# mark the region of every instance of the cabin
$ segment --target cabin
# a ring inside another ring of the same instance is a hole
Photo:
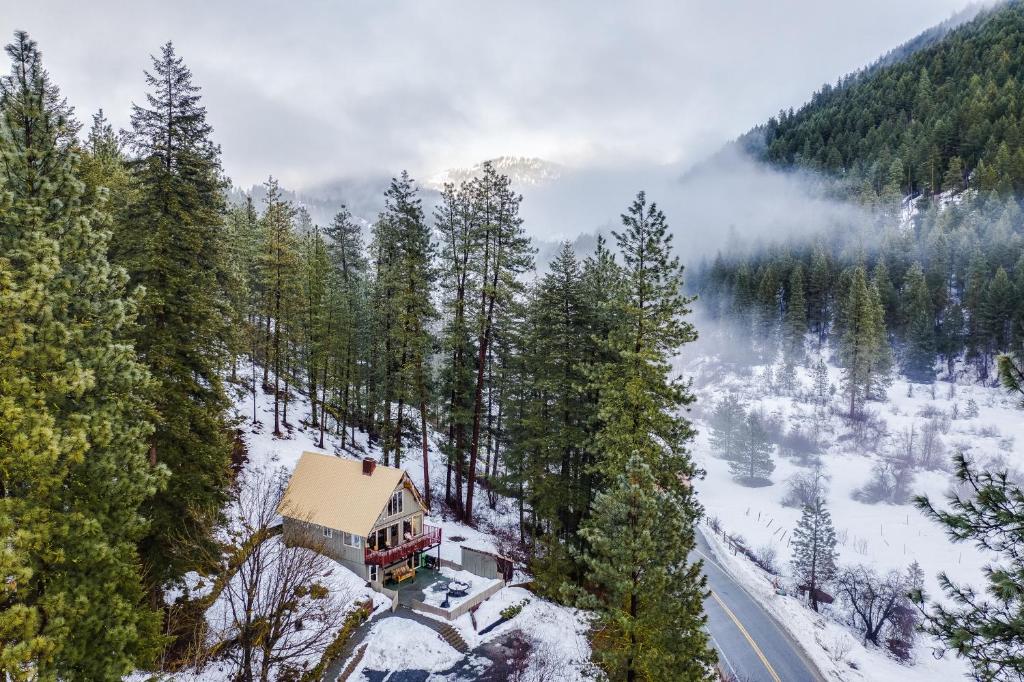
[[[283,539],[287,545],[309,547],[338,562],[365,580],[375,589],[380,590],[386,582],[414,579],[418,569],[426,566],[429,552],[441,544],[441,529],[424,524],[427,508],[419,492],[403,469],[380,465],[372,458],[356,460],[305,451],[300,457],[278,509],[283,521]]]

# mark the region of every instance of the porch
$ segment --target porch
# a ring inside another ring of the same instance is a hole
[[[441,545],[442,533],[440,528],[424,524],[422,530],[419,534],[407,539],[395,546],[382,549],[365,548],[364,559],[366,564],[384,567],[392,565],[407,559],[417,553],[429,550]]]

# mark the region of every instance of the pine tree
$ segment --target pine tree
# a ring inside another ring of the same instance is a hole
[[[775,467],[772,457],[774,447],[770,441],[761,418],[753,412],[746,415],[746,421],[741,427],[739,446],[736,455],[730,463],[730,472],[738,480],[749,485],[759,484],[768,480]]]
[[[549,271],[532,290],[528,306],[525,343],[528,351],[523,360],[529,391],[521,416],[517,420],[517,442],[512,446],[524,460],[529,504],[536,521],[544,530],[540,555],[534,563],[537,580],[547,594],[557,595],[564,582],[579,584],[582,580],[582,571],[572,558],[582,550],[578,530],[592,502],[591,450],[588,446],[593,436],[592,429],[596,416],[596,402],[589,388],[585,370],[587,362],[592,307],[585,297],[583,272],[570,243],[564,242]]]
[[[0,530],[4,538],[0,562],[5,587],[0,595],[0,675],[7,679],[117,679],[151,660],[158,646],[159,616],[143,602],[136,544],[146,528],[139,506],[152,495],[162,476],[146,464],[150,378],[128,339],[138,299],[125,291],[126,273],[109,264],[101,192],[87,192],[78,172],[79,156],[70,111],[44,69],[35,43],[22,31],[6,49],[13,62],[10,75],[0,79],[0,277]]]
[[[716,658],[703,629],[706,617],[701,609],[707,582],[701,571],[700,562],[689,562],[688,556],[693,540],[692,520],[684,514],[670,513],[680,501],[674,492],[662,488],[646,457],[636,452],[623,463],[620,471],[595,498],[591,521],[581,531],[590,548],[585,557],[589,580],[601,587],[601,593],[588,596],[582,603],[598,610],[593,656],[611,680],[665,680],[682,681],[718,679],[713,668]]]
[[[939,584],[946,596],[945,602],[925,605],[927,597],[919,587],[911,597],[924,610],[926,630],[971,664],[976,679],[991,680],[1019,679],[1024,672],[1024,660],[1020,653],[1020,643],[1024,639],[1024,579],[1021,575],[1018,549],[1024,541],[1020,530],[1024,525],[1024,492],[1011,482],[1006,472],[980,471],[961,454],[955,456],[955,476],[968,494],[950,496],[950,510],[935,508],[927,497],[917,497],[914,502],[928,516],[940,524],[953,542],[970,542],[994,555],[998,560],[984,570],[988,586],[983,596],[970,586],[955,583],[945,572],[939,574]]]
[[[823,360],[819,358],[812,371],[813,376],[812,378],[814,399],[818,404],[823,405],[828,402],[830,394],[830,384],[827,366]]]
[[[321,414],[321,393],[327,381],[329,355],[331,336],[337,323],[331,297],[334,285],[326,241],[320,226],[314,225],[304,236],[302,257],[303,319],[304,359],[307,391],[310,403],[310,425],[321,432],[318,447],[324,447],[324,427]]]
[[[679,411],[694,400],[686,385],[670,380],[670,357],[697,335],[685,318],[690,300],[681,294],[682,268],[671,252],[671,240],[664,214],[641,193],[622,217],[623,231],[614,233],[623,259],[623,280],[615,298],[619,321],[607,340],[617,358],[593,369],[592,380],[599,392],[595,474],[608,484],[596,500],[581,533],[590,545],[584,556],[594,589],[586,601],[596,609],[597,629],[603,634],[595,643],[595,657],[613,677],[622,679],[711,679],[714,654],[708,646],[700,604],[705,589],[698,562],[687,565],[685,558],[694,546],[694,525],[701,512],[689,481],[699,474],[684,446],[693,436],[693,429]]]
[[[265,292],[264,313],[267,356],[264,368],[264,377],[270,369],[273,375],[273,385],[265,385],[265,390],[271,390],[274,397],[274,436],[283,436],[281,409],[283,400],[281,383],[287,380],[289,349],[290,339],[294,332],[290,313],[294,313],[300,294],[301,282],[299,276],[301,262],[300,247],[293,225],[295,210],[291,203],[284,199],[277,181],[271,176],[266,183],[265,209],[261,219],[263,236],[261,263],[261,278]]]
[[[398,247],[391,276],[395,278],[394,293],[392,301],[395,311],[395,351],[397,359],[396,391],[398,398],[397,415],[394,433],[390,440],[390,447],[394,449],[396,466],[401,466],[403,417],[405,405],[416,405],[421,411],[421,429],[425,428],[425,415],[429,393],[429,375],[427,364],[432,345],[429,326],[436,314],[430,295],[436,272],[433,265],[434,251],[430,230],[425,221],[414,182],[404,170],[398,179],[393,179],[387,194],[386,221],[392,228]],[[423,461],[426,468],[427,454],[424,448]],[[389,449],[386,443],[385,458]]]
[[[440,284],[445,321],[442,343],[445,358],[441,379],[441,388],[445,397],[442,413],[446,430],[446,438],[443,448],[447,461],[445,501],[461,516],[463,509],[463,479],[465,472],[465,449],[471,433],[473,365],[475,355],[470,326],[470,306],[479,296],[479,277],[473,267],[482,244],[480,225],[474,220],[469,186],[464,183],[460,188],[446,184],[434,212],[434,226],[440,238]]]
[[[365,318],[358,314],[365,291],[366,262],[360,229],[346,207],[342,206],[330,225],[325,231],[329,239],[328,250],[338,281],[337,298],[339,323],[335,337],[334,351],[336,372],[338,376],[337,401],[342,408],[338,426],[341,448],[346,446],[346,429],[351,428],[353,442],[356,423],[358,419],[358,387],[360,383],[362,349],[358,329],[365,329],[367,325],[356,325],[354,321]]]
[[[465,522],[471,523],[473,519],[473,503],[481,438],[481,424],[485,399],[484,389],[488,352],[495,333],[495,321],[501,317],[505,307],[511,304],[522,289],[520,275],[533,267],[533,248],[523,230],[519,209],[522,197],[513,191],[509,177],[497,173],[490,163],[485,163],[481,177],[474,180],[472,189],[473,217],[480,225],[478,230],[483,246],[481,257],[477,264],[481,277],[480,301],[475,314],[477,360],[465,502],[463,516]]]
[[[820,247],[816,247],[812,256],[808,286],[808,310],[812,329],[817,335],[819,349],[827,336],[829,325],[829,294],[832,288],[831,272],[828,260],[824,250]]]
[[[1011,325],[1015,303],[1015,293],[1013,284],[1004,268],[998,267],[992,279],[988,284],[980,312],[984,334],[990,356],[994,356],[1010,347],[1011,339]]]
[[[149,455],[152,465],[164,464],[170,472],[167,488],[147,505],[146,514],[152,521],[142,547],[148,577],[156,586],[190,568],[195,554],[186,541],[203,542],[226,500],[230,450],[226,436],[225,415],[228,404],[221,377],[231,331],[224,287],[225,257],[223,184],[218,147],[209,139],[212,132],[190,72],[168,42],[152,60],[153,72],[145,72],[149,91],[146,106],[134,105],[128,138],[135,157],[130,160],[138,199],[128,210],[119,253],[133,283],[144,286],[146,294],[139,313],[136,346],[158,384],[152,394],[157,420]]]
[[[784,351],[788,361],[796,363],[803,360],[805,350],[804,341],[807,330],[807,314],[804,293],[804,282],[802,266],[798,263],[794,267],[790,275],[789,284],[789,291],[785,317]]]
[[[763,268],[758,279],[757,296],[757,312],[755,318],[755,331],[762,358],[765,362],[772,362],[778,348],[778,341],[777,334],[779,327],[782,289],[773,266],[769,265]]]
[[[709,420],[712,431],[710,441],[713,449],[726,459],[736,459],[740,456],[745,425],[746,413],[737,396],[730,393],[719,402]]]
[[[858,266],[852,271],[850,284],[842,310],[841,325],[844,331],[840,343],[839,354],[844,370],[844,387],[849,403],[849,416],[853,418],[864,401],[878,396],[889,372],[890,354],[884,326],[884,314],[875,286],[868,286],[864,266]]]
[[[999,357],[998,362],[998,368],[1000,379],[1004,388],[1013,393],[1020,394],[1021,398],[1020,407],[1024,410],[1024,354],[1019,352],[1014,354],[1004,354]]]
[[[804,506],[800,520],[792,536],[793,553],[792,562],[795,576],[799,582],[801,590],[807,589],[812,609],[818,612],[819,590],[835,577],[837,569],[836,537],[830,514],[822,498],[818,495],[812,502]]]
[[[919,263],[915,263],[905,276],[903,298],[903,317],[907,322],[906,339],[907,345],[904,351],[903,370],[907,377],[915,382],[932,383],[935,379],[935,362],[937,349],[931,297],[923,271]]]

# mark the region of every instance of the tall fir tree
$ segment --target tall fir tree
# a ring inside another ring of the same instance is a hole
[[[598,497],[581,532],[591,548],[583,555],[594,585],[587,602],[595,608],[600,637],[595,643],[595,659],[616,679],[694,680],[712,678],[715,656],[708,644],[701,604],[706,586],[698,562],[688,564],[686,558],[694,547],[694,525],[702,512],[689,482],[699,474],[685,447],[695,432],[679,411],[694,401],[687,385],[671,379],[669,358],[697,334],[685,317],[690,300],[681,294],[682,269],[672,251],[665,215],[641,193],[622,217],[623,231],[614,233],[623,261],[623,281],[617,295],[618,323],[607,339],[617,358],[593,370],[592,380],[599,389],[598,415],[600,422],[593,444],[597,453],[595,472],[608,485]]]
[[[138,298],[126,292],[126,274],[107,262],[108,233],[102,210],[103,192],[89,192],[79,175],[79,157],[72,114],[43,67],[38,47],[23,31],[5,48],[13,63],[10,75],[0,79],[0,312],[0,526],[4,539],[0,562],[5,587],[0,595],[0,675],[7,679],[116,679],[153,660],[159,641],[159,615],[145,605],[136,545],[147,527],[139,508],[156,491],[163,469],[151,469],[146,462],[150,379],[129,339]]]
[[[814,500],[804,506],[797,526],[793,532],[792,541],[793,551],[792,562],[795,576],[799,582],[801,590],[806,590],[813,610],[818,611],[820,592],[835,576],[837,571],[836,537],[830,514],[822,497],[817,495]]]
[[[857,266],[850,274],[850,284],[842,309],[841,325],[843,330],[839,348],[839,355],[844,371],[844,390],[846,394],[851,418],[857,415],[864,402],[878,395],[887,378],[891,358],[883,321],[884,315],[875,285],[869,286],[863,266]]]
[[[283,195],[277,180],[271,176],[266,183],[265,208],[261,218],[262,230],[261,278],[264,283],[264,345],[267,353],[264,365],[265,389],[271,391],[274,399],[274,435],[280,437],[284,435],[282,409],[285,405],[287,385],[289,368],[289,349],[292,338],[296,334],[295,314],[301,294],[301,246],[294,228],[295,208]],[[273,373],[271,384],[269,372]]]
[[[807,331],[807,312],[805,298],[805,289],[802,265],[798,263],[793,267],[788,284],[788,296],[784,324],[784,352],[788,361],[792,363],[797,363],[803,360],[805,353],[805,348],[804,344]]]
[[[711,428],[710,442],[713,449],[721,456],[726,459],[737,459],[742,448],[746,413],[738,397],[734,394],[730,393],[717,404],[709,420],[709,424]]]
[[[529,506],[542,532],[539,553],[533,564],[539,584],[547,594],[557,595],[564,582],[579,584],[583,577],[581,568],[575,560],[582,548],[578,531],[592,501],[592,452],[589,447],[596,410],[593,394],[587,391],[586,363],[592,310],[585,298],[583,272],[570,243],[565,242],[550,266],[550,270],[532,290],[528,306],[525,343],[529,350],[523,362],[530,393],[515,421],[517,442],[512,444],[513,455],[524,459]]]
[[[420,409],[420,430],[424,430],[429,392],[429,373],[428,364],[433,342],[429,327],[436,314],[430,293],[436,276],[434,264],[434,246],[430,229],[426,222],[415,182],[404,170],[399,177],[393,179],[387,194],[387,222],[391,225],[398,248],[391,276],[395,279],[392,302],[395,309],[395,332],[397,414],[394,432],[389,441],[394,451],[394,466],[401,466],[403,448],[402,435],[406,406]],[[427,462],[426,452],[422,452],[424,467]],[[421,446],[424,442],[425,434],[421,432]]]
[[[746,421],[741,423],[738,446],[735,455],[730,462],[730,472],[738,480],[748,485],[758,485],[768,480],[775,467],[772,455],[774,448],[769,438],[762,420],[758,415],[752,412],[746,415]]]
[[[367,326],[354,324],[355,320],[366,319],[358,314],[365,289],[366,261],[360,227],[356,224],[347,208],[343,205],[325,231],[328,238],[328,251],[337,280],[337,299],[339,322],[334,337],[335,372],[337,376],[336,389],[336,403],[341,407],[337,428],[341,447],[345,448],[347,429],[351,429],[352,439],[358,418],[358,388],[360,384],[362,357],[359,329]]]
[[[225,419],[228,402],[222,383],[231,322],[224,287],[225,274],[224,203],[219,147],[211,141],[212,130],[191,73],[168,41],[145,74],[148,91],[145,105],[133,105],[128,141],[134,156],[130,161],[138,198],[124,218],[132,228],[122,231],[119,259],[127,268],[133,284],[144,286],[146,294],[139,311],[136,347],[157,383],[151,395],[156,415],[156,430],[150,442],[149,456],[152,466],[162,464],[170,473],[167,488],[148,503],[145,511],[151,522],[142,547],[149,579],[157,586],[194,566],[194,543],[205,544],[225,502],[230,456]]]
[[[481,427],[486,399],[485,390],[487,360],[496,330],[496,322],[502,319],[507,308],[514,305],[523,288],[520,275],[533,268],[534,249],[524,231],[519,209],[522,197],[513,191],[509,177],[499,174],[490,162],[484,164],[480,177],[474,179],[471,190],[472,202],[472,219],[480,225],[476,231],[483,247],[478,247],[477,270],[480,274],[480,296],[475,312],[476,358],[476,374],[473,398],[472,421],[467,468],[466,491],[463,518],[465,522],[472,523],[477,471],[481,442]]]
[[[439,237],[440,283],[444,322],[441,346],[445,357],[440,384],[444,397],[441,413],[445,430],[444,452],[447,459],[445,501],[461,516],[463,508],[463,480],[465,472],[465,448],[471,434],[473,365],[475,355],[471,336],[470,307],[477,298],[480,285],[479,277],[473,266],[477,252],[482,245],[480,226],[473,218],[473,205],[468,184],[464,183],[459,187],[446,183],[434,212],[434,227]]]

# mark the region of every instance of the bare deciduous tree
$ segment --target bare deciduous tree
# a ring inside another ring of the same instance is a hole
[[[316,663],[337,632],[351,598],[350,593],[331,590],[325,583],[331,572],[341,570],[319,552],[302,547],[286,547],[277,535],[255,544],[226,585],[221,597],[224,606],[220,623],[213,623],[214,655],[230,662],[234,669],[234,680],[249,682],[284,678]],[[241,483],[231,509],[232,532],[250,538],[268,535],[282,494],[282,477],[250,473]]]
[[[908,597],[910,586],[906,576],[896,571],[891,571],[882,578],[870,568],[861,564],[841,569],[836,581],[839,594],[848,610],[848,616],[851,624],[862,630],[865,642],[870,642],[879,646],[881,636],[886,626],[892,626],[897,616],[909,610],[910,604]]]

